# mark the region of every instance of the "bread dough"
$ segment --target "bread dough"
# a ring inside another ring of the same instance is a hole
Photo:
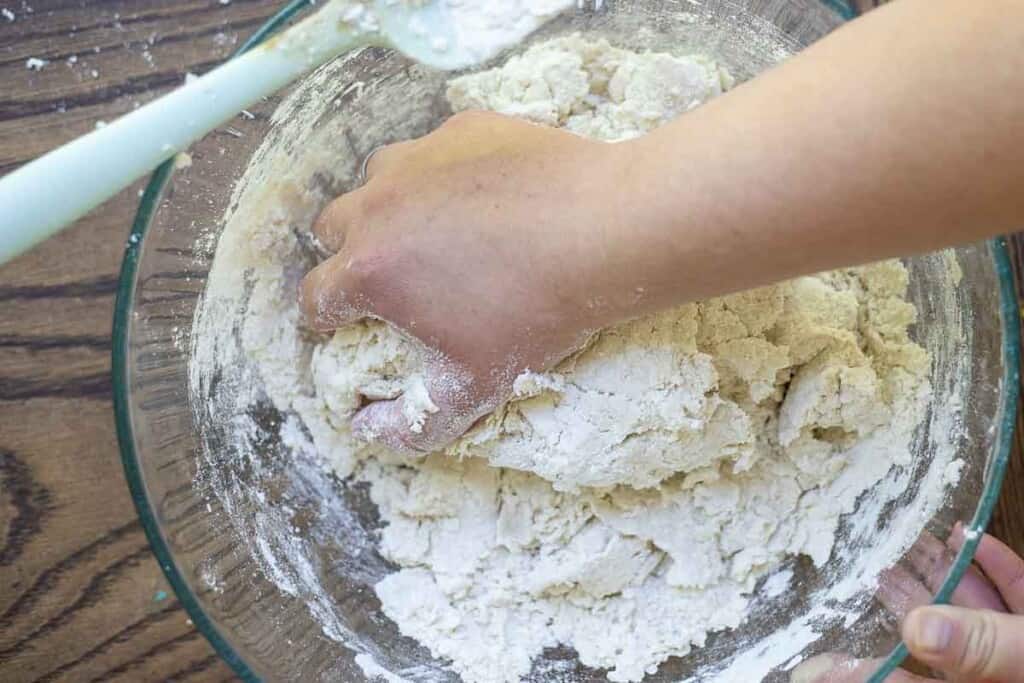
[[[562,643],[574,647],[585,665],[611,668],[611,681],[637,681],[668,657],[701,645],[709,632],[741,624],[755,581],[789,555],[807,554],[820,566],[828,559],[839,518],[891,465],[908,459],[907,443],[927,401],[929,356],[906,335],[916,311],[906,300],[907,274],[901,263],[889,262],[810,277],[686,306],[607,329],[550,373],[526,373],[516,380],[514,398],[444,452],[413,462],[352,442],[346,423],[364,398],[392,398],[415,389],[418,365],[414,346],[381,322],[368,321],[339,331],[312,353],[313,397],[306,413],[313,428],[327,415],[331,431],[316,440],[367,482],[386,522],[379,550],[402,568],[376,586],[384,610],[401,628],[473,683],[520,680],[541,650]],[[454,109],[490,109],[609,141],[637,136],[715,96],[731,84],[727,74],[707,57],[633,53],[574,36],[540,44],[496,69],[455,79],[447,92]]]
[[[292,227],[310,224],[325,199],[312,191],[265,187],[292,181],[290,155],[279,157],[281,175],[268,172],[269,153],[253,174],[219,243],[191,370],[196,394],[204,397],[218,367],[237,368],[238,404],[251,405],[263,392],[286,417],[285,443],[299,448],[308,436],[318,456],[340,476],[367,483],[384,525],[377,550],[399,568],[375,586],[385,614],[470,683],[519,681],[546,647],[570,646],[586,666],[610,669],[610,681],[638,681],[667,658],[703,645],[709,633],[741,625],[748,614],[755,584],[787,558],[804,554],[821,568],[829,559],[840,517],[895,464],[908,464],[910,439],[928,404],[930,356],[907,336],[916,311],[906,300],[907,271],[896,261],[837,271],[681,307],[607,329],[550,373],[527,373],[516,380],[514,398],[444,452],[411,459],[353,439],[348,422],[364,400],[416,396],[411,405],[429,411],[415,346],[382,322],[366,321],[343,328],[323,343],[312,344],[298,333],[294,291],[303,261]],[[644,133],[728,89],[730,77],[708,57],[629,52],[601,42],[569,37],[538,44],[494,70],[454,79],[447,93],[454,109],[488,108],[606,140],[621,140]],[[303,172],[335,160],[333,149],[310,151]]]

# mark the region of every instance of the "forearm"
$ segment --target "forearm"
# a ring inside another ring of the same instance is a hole
[[[620,216],[625,217],[622,237],[613,247],[603,247],[601,276],[634,307],[632,292],[643,290],[642,308],[651,309],[755,286],[802,274],[963,243],[1014,230],[1024,224],[1024,3],[1005,0],[900,0],[834,33],[786,63],[649,135],[626,145],[630,174],[621,178]]]

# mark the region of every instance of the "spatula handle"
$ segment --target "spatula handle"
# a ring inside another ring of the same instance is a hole
[[[321,17],[319,12],[264,44],[224,64],[164,96],[21,167],[0,179],[0,263],[7,261],[61,229],[247,107],[333,57],[367,43],[366,36],[348,30],[336,22],[323,26],[332,17]]]

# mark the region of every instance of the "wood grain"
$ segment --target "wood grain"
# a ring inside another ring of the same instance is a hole
[[[0,681],[158,680],[199,682],[233,680],[233,676],[190,622],[171,592],[149,550],[128,495],[121,468],[113,425],[110,374],[110,321],[123,243],[133,216],[138,185],[99,208],[67,232],[0,269]],[[123,1],[99,0],[0,1],[15,13],[14,22],[0,21],[0,174],[181,82],[186,71],[200,71],[217,62],[277,8],[277,0],[145,0]],[[1020,457],[1022,438],[1018,428],[1017,447],[992,529],[1024,553],[1024,465]],[[46,58],[50,63],[38,73],[24,67],[28,57]]]
[[[150,551],[130,499],[121,468],[113,425],[110,373],[110,330],[119,263],[141,185],[134,186],[92,213],[67,232],[0,269],[0,681],[222,681],[234,678],[178,604]],[[15,13],[15,22],[0,21],[0,174],[182,82],[187,71],[200,72],[222,59],[281,4],[275,0],[136,1],[0,1]],[[29,71],[24,62],[32,56],[50,61],[41,71]]]

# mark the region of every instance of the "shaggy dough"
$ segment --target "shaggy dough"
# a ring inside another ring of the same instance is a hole
[[[907,272],[899,262],[892,261],[797,280],[682,307],[607,329],[552,372],[518,377],[514,398],[444,452],[414,462],[353,441],[346,423],[365,397],[375,399],[416,392],[419,362],[413,345],[382,323],[370,321],[344,328],[312,352],[313,395],[297,405],[321,452],[330,456],[340,472],[367,480],[386,525],[379,551],[402,568],[376,586],[385,612],[402,630],[445,659],[469,682],[519,681],[543,649],[567,643],[588,666],[611,668],[611,681],[637,681],[667,658],[703,644],[708,633],[742,623],[755,582],[789,555],[806,554],[820,567],[828,560],[840,515],[852,510],[857,497],[909,454],[906,446],[927,402],[929,357],[906,336],[917,311],[906,302]],[[498,69],[454,79],[447,93],[454,109],[488,108],[608,141],[639,135],[719,94],[731,81],[710,58],[634,53],[571,36],[535,46]]]
[[[299,333],[295,289],[305,265],[294,227],[310,224],[327,197],[299,184],[338,159],[327,145],[303,152],[301,174],[287,149],[257,159],[218,246],[190,369],[196,395],[207,396],[220,368],[231,369],[232,399],[245,409],[267,396],[286,417],[284,439],[300,451],[305,438],[339,476],[367,483],[383,522],[378,551],[399,568],[375,586],[385,614],[470,683],[520,681],[545,649],[566,644],[590,667],[608,668],[611,681],[638,681],[667,658],[703,645],[710,632],[739,626],[748,614],[755,584],[788,557],[806,554],[819,568],[829,560],[840,518],[895,464],[910,462],[908,444],[929,400],[929,356],[906,335],[917,313],[906,300],[907,272],[898,261],[833,272],[685,306],[604,330],[552,372],[518,377],[514,398],[444,452],[412,460],[353,439],[348,421],[364,400],[416,396],[411,405],[429,411],[415,347],[385,324],[369,320],[337,331],[329,340],[314,344]],[[631,52],[570,36],[537,45],[497,69],[452,80],[448,94],[454,108],[489,108],[609,141],[639,135],[723,92],[731,81],[709,58]],[[317,125],[299,110],[289,110],[302,126]]]
[[[454,110],[484,109],[528,119],[541,124],[560,127],[588,137],[611,141],[636,137],[715,97],[732,85],[732,78],[710,58],[698,55],[680,57],[662,53],[637,53],[612,47],[605,41],[587,41],[576,35],[541,44],[510,58],[502,67],[455,79],[448,88],[448,98]]]

